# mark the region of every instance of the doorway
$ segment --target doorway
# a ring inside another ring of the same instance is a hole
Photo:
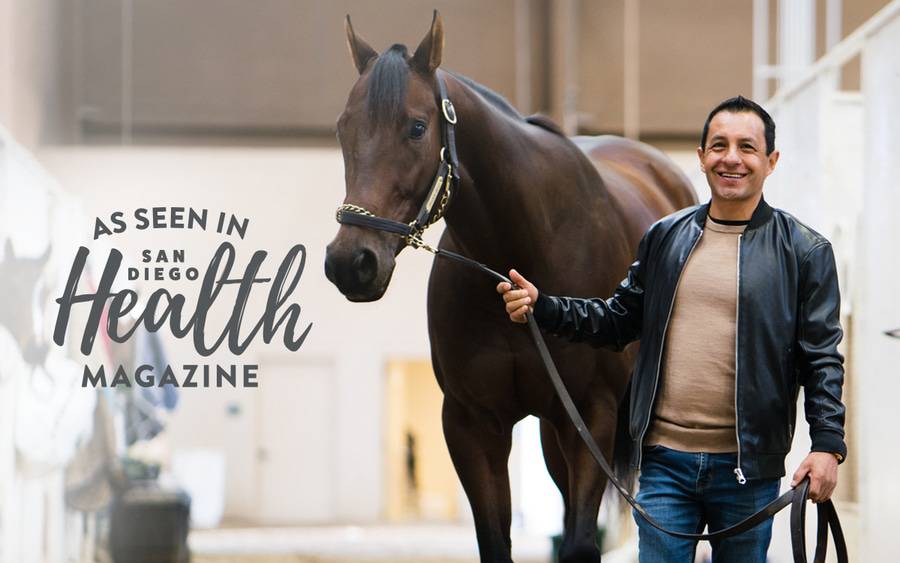
[[[460,487],[444,439],[441,423],[441,408],[443,396],[428,360],[390,360],[387,365],[385,434],[386,446],[386,519],[393,522],[427,521],[436,522],[457,521],[459,517],[458,506]]]

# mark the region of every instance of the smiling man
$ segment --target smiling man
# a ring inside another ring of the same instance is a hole
[[[548,332],[597,346],[618,347],[635,340],[641,341],[626,407],[632,466],[640,470],[638,501],[667,529],[685,532],[715,531],[735,524],[776,498],[793,434],[799,388],[804,388],[804,408],[812,441],[811,452],[792,475],[791,486],[810,477],[810,498],[817,503],[830,498],[837,481],[837,466],[844,458],[843,357],[836,351],[842,335],[839,319],[839,292],[833,253],[830,242],[789,214],[768,206],[763,197],[763,184],[778,162],[774,122],[762,106],[740,96],[722,102],[707,116],[697,153],[711,190],[711,202],[672,214],[651,226],[640,243],[637,257],[611,299],[546,296],[514,269],[509,275],[521,290],[498,284],[511,320],[522,323],[530,307],[539,326]],[[693,561],[697,542],[666,536],[635,515],[639,530],[640,562],[688,563]],[[752,530],[713,544],[713,562],[765,562],[771,535],[771,519]]]

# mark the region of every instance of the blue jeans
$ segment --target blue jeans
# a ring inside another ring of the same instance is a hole
[[[743,485],[738,484],[734,472],[737,454],[718,454],[681,452],[657,445],[644,449],[637,499],[657,522],[670,530],[693,533],[703,531],[705,526],[714,531],[733,525],[761,508],[776,498],[779,491],[779,479],[748,481]],[[639,563],[693,563],[697,542],[668,536],[649,525],[635,511],[634,516],[639,529]],[[772,518],[742,534],[711,543],[713,563],[765,563],[767,550],[771,539]]]

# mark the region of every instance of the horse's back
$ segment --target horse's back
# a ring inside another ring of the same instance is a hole
[[[597,169],[609,193],[621,207],[627,224],[630,238],[638,237],[654,222],[664,216],[697,203],[697,196],[688,178],[664,153],[647,144],[616,136],[579,136],[571,139],[589,158]]]

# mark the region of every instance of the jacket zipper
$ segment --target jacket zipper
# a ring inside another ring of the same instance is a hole
[[[704,231],[702,230],[694,242],[681,268],[672,297],[663,329],[654,383],[653,392],[651,396],[650,411],[647,420],[641,433],[637,444],[638,452],[638,462],[637,466],[639,470],[642,463],[642,447],[643,441],[653,415],[653,407],[658,387],[662,358],[668,326],[676,297],[678,288],[683,275],[684,270],[694,250],[699,243]]]
[[[747,481],[742,471],[741,464],[741,446],[739,430],[738,409],[738,394],[739,350],[738,348],[739,340],[740,300],[741,249],[741,244],[743,233],[738,236],[737,263],[737,288],[736,307],[735,330],[735,397],[734,401],[735,407],[735,431],[737,443],[737,465],[734,471],[737,481],[740,485],[744,485]]]

